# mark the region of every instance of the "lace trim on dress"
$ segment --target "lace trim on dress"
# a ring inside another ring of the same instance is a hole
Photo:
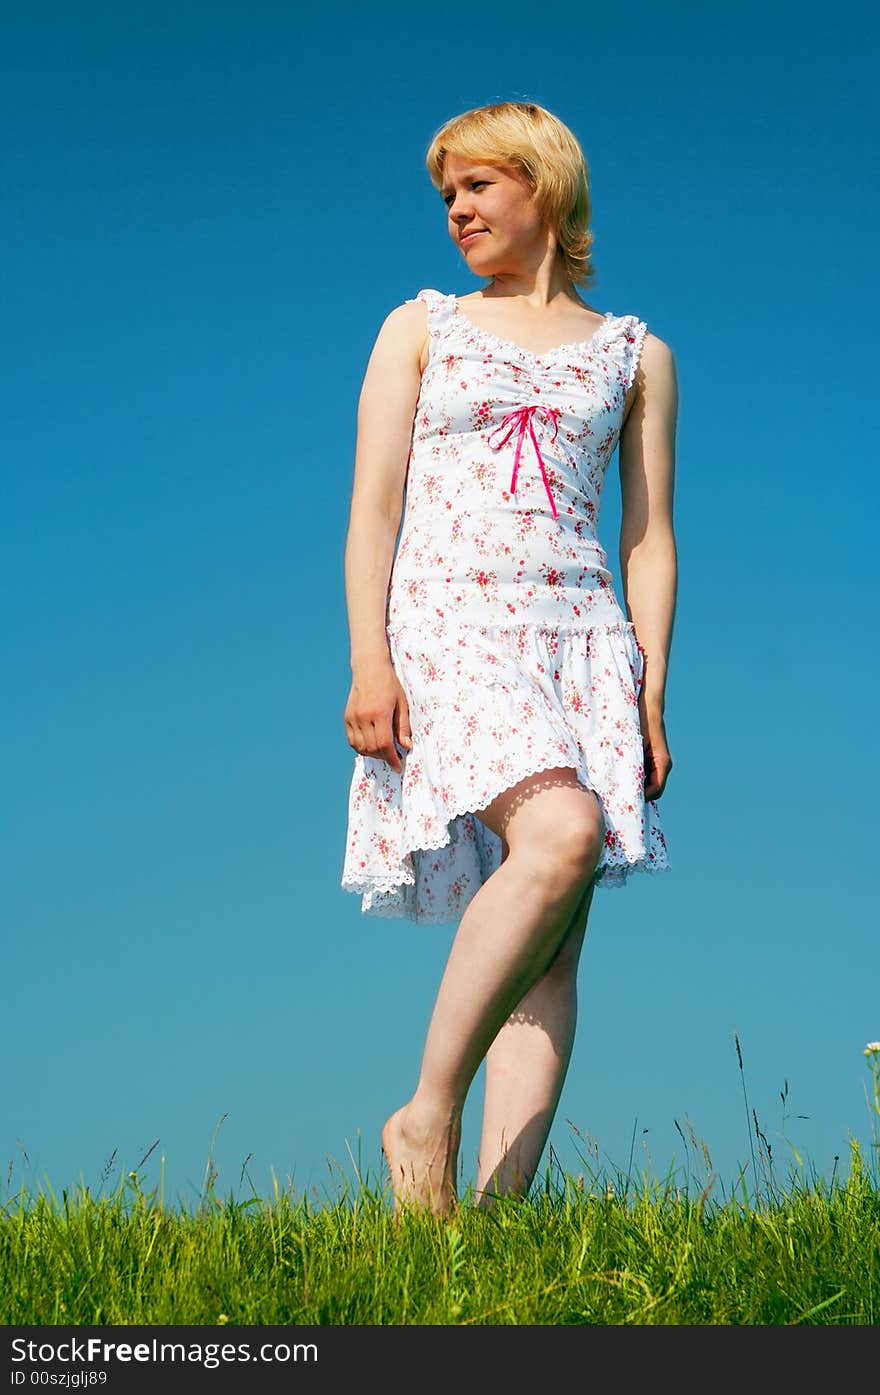
[[[601,346],[605,355],[619,347],[630,348],[630,340],[624,335],[607,337],[611,328],[631,326],[635,341],[633,352],[637,359],[646,325],[631,314],[617,315],[610,311],[604,313],[603,321],[589,338],[565,342],[538,353],[514,341],[498,335],[474,322],[460,306],[454,293],[447,294],[433,288],[422,288],[414,299],[423,301],[427,305],[429,328],[439,333],[460,326],[485,343],[504,353],[511,352],[535,364],[542,364],[571,353],[589,356],[596,354]]]
[[[416,884],[415,873],[401,864],[397,877],[353,878],[343,881],[343,889],[366,897],[361,910],[385,915],[415,918],[420,922],[442,923],[457,918],[449,909],[435,914],[423,909],[404,905],[405,896],[400,903],[384,908],[374,907],[374,897],[401,891]],[[634,871],[658,872],[671,870],[669,862],[658,863],[649,851],[634,859],[618,854],[607,857],[604,849],[593,878],[596,885],[606,889],[619,889],[625,885],[629,874]],[[601,799],[600,795],[589,783],[588,776],[580,762],[560,758],[549,762],[543,755],[538,762],[525,762],[490,786],[486,804],[503,792],[523,779],[546,770],[563,768],[574,769],[580,784]],[[438,842],[414,845],[401,851],[401,860],[415,853],[428,853],[449,846],[452,841],[452,823],[467,815],[476,816],[466,803],[458,803],[443,812],[447,821],[444,838]]]
[[[559,355],[568,353],[587,354],[599,343],[612,322],[626,317],[615,316],[612,312],[606,312],[601,323],[589,338],[582,340],[569,341],[552,347],[539,353],[528,349],[514,341],[502,337],[475,323],[461,308],[455,296],[450,296],[452,311],[450,320],[464,321],[466,328],[483,340],[492,344],[502,352],[512,350],[524,357],[539,363],[547,361]]]
[[[631,345],[627,371],[626,389],[627,393],[633,385],[640,358],[645,335],[647,331],[647,323],[641,320],[635,320],[633,331],[633,341]]]
[[[438,329],[452,319],[452,312],[449,303],[449,297],[437,290],[430,288],[420,290],[414,299],[423,301],[427,308],[429,329]]]

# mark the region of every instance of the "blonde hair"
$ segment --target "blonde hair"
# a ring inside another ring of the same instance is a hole
[[[554,232],[566,274],[574,285],[587,285],[595,279],[592,258],[593,235],[589,228],[592,210],[588,169],[581,146],[567,126],[545,108],[533,103],[506,101],[471,109],[445,122],[433,137],[426,153],[426,163],[432,182],[438,190],[442,188],[446,155],[454,154],[477,162],[512,166],[522,174],[533,193],[541,217]]]

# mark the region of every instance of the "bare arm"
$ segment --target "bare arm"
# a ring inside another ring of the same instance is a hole
[[[358,403],[355,465],[344,564],[352,670],[390,660],[385,629],[386,602],[395,542],[401,519],[404,487],[420,380],[419,357],[425,336],[426,309],[420,301],[397,306],[385,319],[370,355]]]
[[[652,756],[652,771],[646,762],[647,799],[662,793],[671,764],[664,728],[665,691],[677,593],[678,568],[673,519],[673,507],[678,395],[677,375],[673,353],[666,343],[648,332],[645,337],[634,387],[634,398],[622,431],[619,452],[622,498],[620,558],[626,604],[645,657],[644,678],[640,699],[643,733]]]
[[[402,514],[404,488],[421,377],[420,358],[426,335],[427,317],[425,304],[415,301],[396,307],[384,320],[370,355],[358,403],[355,466],[344,560],[345,587],[350,637],[352,687],[344,718],[351,747],[360,753],[378,756],[399,770],[400,762],[392,740],[395,725],[401,737],[410,735],[405,695],[393,670],[386,632],[386,604],[395,544]]]

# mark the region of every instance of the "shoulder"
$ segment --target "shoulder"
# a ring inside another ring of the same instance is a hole
[[[645,326],[643,332],[642,357],[649,356],[658,362],[672,360],[673,352],[669,343]]]
[[[643,386],[649,383],[671,391],[675,389],[677,374],[674,352],[669,343],[659,336],[649,331],[645,331],[636,376]]]
[[[630,357],[627,370],[627,385],[621,422],[621,466],[632,448],[640,455],[644,452],[646,439],[650,436],[655,439],[674,439],[679,402],[677,374],[673,352],[669,344],[660,337],[643,329],[641,335],[641,352]]]
[[[381,328],[380,335],[400,343],[406,352],[415,352],[421,372],[427,365],[431,327],[437,332],[451,318],[454,297],[431,287],[421,289],[417,294],[394,307],[387,315]]]
[[[406,300],[392,307],[386,314],[379,328],[378,339],[399,343],[403,348],[412,345],[419,352],[427,331],[427,323],[430,307],[424,298],[415,297]]]
[[[669,379],[675,377],[675,359],[673,349],[667,341],[648,328],[647,323],[636,315],[626,317],[629,325],[627,337],[634,363],[632,387],[649,379]]]
[[[648,329],[646,322],[635,315],[625,317],[627,325],[626,335],[627,351],[624,357],[625,393],[621,431],[632,417],[637,402],[641,403],[643,408],[650,402],[675,404],[677,397],[677,382],[674,356],[670,345],[662,338]]]
[[[380,326],[376,340],[376,346],[380,353],[389,357],[393,356],[417,362],[420,370],[424,370],[427,354],[430,322],[446,299],[442,293],[431,288],[425,288],[412,297],[392,307],[386,314]]]
[[[382,324],[382,329],[395,334],[412,334],[426,329],[428,320],[444,308],[449,298],[441,292],[432,288],[426,288],[419,291],[416,296],[409,298],[395,306],[388,312]]]
[[[634,313],[620,316],[626,339],[641,358],[648,358],[659,363],[665,360],[669,361],[673,356],[671,346],[651,329],[645,320]]]

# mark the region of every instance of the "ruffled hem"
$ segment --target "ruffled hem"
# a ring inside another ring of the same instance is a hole
[[[476,886],[464,905],[433,907],[419,902],[415,893],[419,875],[417,869],[420,856],[447,848],[456,841],[453,831],[454,825],[464,822],[464,838],[474,837],[476,843],[482,836],[490,851],[480,881],[480,886],[501,862],[501,842],[471,811],[457,810],[450,814],[446,837],[442,844],[409,849],[410,855],[416,866],[412,871],[406,865],[402,866],[399,879],[389,878],[362,879],[342,876],[342,889],[362,896],[362,913],[384,918],[407,918],[417,923],[436,924],[447,923],[461,916],[478,888]],[[596,886],[608,889],[622,889],[633,872],[659,873],[672,870],[668,860],[657,862],[647,855],[624,863],[600,862],[592,879]],[[557,760],[552,765],[523,770],[491,793],[486,803],[520,780],[546,769],[564,768]],[[491,856],[492,843],[498,844],[497,856]],[[589,788],[581,777],[578,782]]]
[[[453,627],[397,624],[389,631],[392,658],[409,703],[413,745],[401,754],[402,770],[396,773],[384,760],[357,756],[349,799],[349,834],[341,887],[361,896],[363,913],[437,923],[456,920],[501,861],[502,842],[474,813],[526,777],[557,767],[573,768],[580,783],[599,798],[606,824],[605,844],[594,877],[597,886],[622,887],[633,872],[670,870],[655,802],[643,799],[643,751],[637,705],[645,658],[629,621],[599,625],[490,624]]]

